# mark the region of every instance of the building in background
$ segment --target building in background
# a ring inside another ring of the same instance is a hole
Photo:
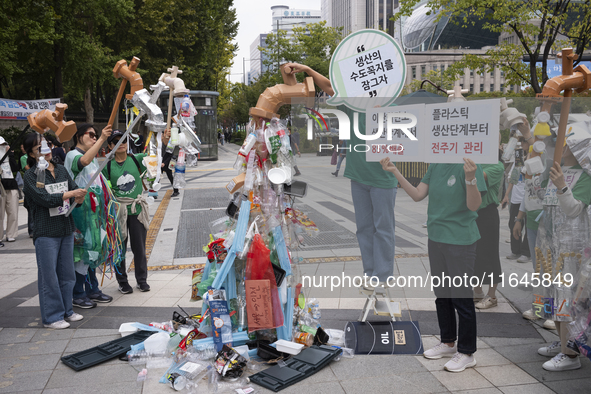
[[[250,65],[250,69],[248,73],[248,83],[249,85],[261,75],[265,71],[263,61],[266,59],[263,53],[259,50],[259,46],[265,48],[267,47],[266,40],[267,34],[259,34],[250,46],[250,57],[249,61]]]
[[[389,20],[393,15],[394,10],[398,8],[399,0],[322,0],[321,5],[322,18],[327,21],[327,25],[333,27],[342,27],[345,36],[356,31],[368,28],[377,29],[389,32],[392,36],[393,32],[394,23]]]
[[[304,9],[290,9],[288,6],[279,5],[271,7],[272,15],[271,33],[277,34],[277,29],[287,31],[287,37],[293,37],[293,27],[304,27],[308,24],[321,22],[322,18],[320,10]],[[254,82],[260,75],[266,71],[264,61],[267,60],[263,53],[258,48],[260,47],[267,48],[266,40],[268,33],[264,34],[259,34],[252,43],[250,47],[250,69],[248,73],[248,84]]]

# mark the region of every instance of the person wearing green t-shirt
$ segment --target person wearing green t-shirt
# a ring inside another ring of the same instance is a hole
[[[472,290],[469,281],[464,280],[473,276],[477,242],[481,238],[476,221],[478,216],[476,212],[482,203],[481,193],[487,190],[483,175],[482,167],[469,159],[464,159],[465,164],[431,164],[417,188],[412,186],[389,159],[380,160],[383,169],[393,174],[407,194],[415,201],[420,201],[429,195],[428,214],[428,247],[431,277],[440,279],[440,286],[435,287],[437,317],[441,334],[441,343],[424,352],[424,358],[437,359],[444,357],[453,357],[444,367],[447,371],[460,372],[477,364],[473,354],[476,350],[477,336],[476,316]],[[458,277],[463,279],[461,286],[452,286]],[[459,318],[459,330],[456,334],[456,311]]]
[[[99,258],[103,243],[99,241],[93,242],[93,239],[101,239],[101,225],[107,218],[99,216],[100,211],[93,212],[94,218],[90,223],[85,217],[90,212],[72,213],[77,230],[76,235],[85,241],[74,243],[74,260],[76,271],[76,281],[73,292],[73,306],[85,309],[95,308],[98,303],[110,303],[114,298],[105,294],[100,290],[95,268],[88,267],[92,260],[90,256],[95,255]],[[97,140],[97,132],[91,124],[82,124],[78,128],[74,138],[75,148],[69,151],[64,160],[64,164],[71,178],[81,187],[85,187],[92,174],[99,169],[95,157],[112,132],[111,126],[107,125]],[[89,200],[103,201],[103,192],[99,178],[88,190],[89,192],[86,196],[84,206],[89,209],[92,205]],[[87,249],[91,249],[90,254]]]
[[[483,164],[482,167],[487,187],[487,192],[482,198],[482,202],[478,210],[478,217],[476,221],[481,238],[477,242],[474,276],[484,279],[480,285],[474,288],[474,299],[479,301],[474,305],[478,309],[487,309],[497,306],[496,289],[498,284],[501,280],[502,271],[499,254],[500,222],[500,218],[498,208],[499,203],[498,192],[502,182],[504,181],[504,164],[500,161],[496,164]],[[486,297],[482,290],[482,284],[488,284],[489,288]]]
[[[395,220],[394,209],[398,182],[392,174],[382,172],[379,162],[367,162],[365,150],[357,151],[356,146],[365,145],[365,141],[360,138],[353,131],[348,145],[346,157],[348,163],[343,176],[351,180],[351,191],[355,214],[356,225],[357,229],[356,233],[362,258],[364,275],[370,278],[377,277],[380,283],[386,283],[388,279],[393,276],[394,270],[395,242]],[[287,63],[282,67],[291,68],[290,73],[306,72],[325,93],[332,96],[334,92],[330,80],[307,66],[295,63]],[[359,113],[358,126],[360,134],[365,134],[365,113]],[[347,114],[353,126],[354,111],[343,106],[338,108]],[[369,286],[365,285],[365,289],[374,290]]]
[[[145,245],[149,223],[148,206],[145,198],[142,194],[143,190],[141,175],[146,169],[143,163],[144,154],[127,155],[128,144],[127,140],[122,142],[115,154],[114,160],[103,168],[103,174],[110,183],[115,197],[121,205],[118,216],[119,226],[124,242],[124,250],[126,246],[128,237],[134,255],[135,275],[138,289],[143,292],[149,291],[150,287],[147,282],[147,262],[145,250]],[[123,259],[116,275],[119,286],[119,291],[124,294],[132,293],[133,289],[128,282],[125,259]],[[125,133],[116,129],[108,139],[108,147],[112,150]]]

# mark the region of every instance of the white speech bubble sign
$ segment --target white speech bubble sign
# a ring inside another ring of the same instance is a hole
[[[364,112],[369,108],[389,106],[399,95],[403,89],[406,76],[406,61],[403,51],[393,37],[382,31],[371,29],[367,29],[350,34],[338,45],[331,59],[330,68],[330,79],[335,95],[326,102],[332,106],[344,105],[355,111]]]

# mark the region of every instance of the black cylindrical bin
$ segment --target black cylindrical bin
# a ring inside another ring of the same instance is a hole
[[[348,322],[345,328],[345,347],[353,349],[356,354],[366,355],[375,354],[422,354],[423,350],[420,332],[418,322],[406,321],[384,321],[382,322]],[[400,331],[403,331],[401,342]],[[398,339],[396,336],[398,332]]]

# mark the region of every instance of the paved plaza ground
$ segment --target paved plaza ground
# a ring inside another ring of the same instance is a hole
[[[170,198],[170,187],[165,187],[151,210],[152,222],[148,236],[153,246],[149,260],[149,293],[119,294],[114,278],[105,277],[101,290],[114,297],[114,301],[89,310],[74,309],[85,317],[67,330],[42,329],[37,292],[37,271],[34,246],[26,231],[26,212],[21,203],[19,210],[19,235],[17,241],[6,245],[0,252],[0,393],[172,393],[172,388],[157,382],[163,371],[150,371],[146,383],[137,384],[137,371],[125,362],[116,359],[80,372],[75,372],[60,362],[61,357],[119,338],[118,327],[125,322],[169,321],[177,305],[195,314],[202,304],[190,302],[191,266],[205,262],[202,246],[208,241],[208,222],[223,216],[229,197],[224,187],[236,173],[232,168],[238,146],[227,144],[220,148],[219,161],[200,162],[198,167],[186,170],[187,186],[178,197]],[[591,385],[591,361],[581,358],[582,368],[574,371],[552,373],[542,370],[542,364],[548,359],[537,354],[537,348],[557,338],[556,332],[541,328],[542,321],[532,322],[523,319],[520,313],[531,305],[531,289],[521,286],[500,288],[498,307],[477,312],[478,332],[477,366],[461,373],[452,373],[442,370],[446,359],[433,361],[419,356],[359,356],[334,362],[315,375],[287,389],[282,393],[468,393],[472,394],[555,393],[589,392]],[[294,253],[303,275],[320,277],[333,274],[362,275],[360,253],[355,234],[355,220],[348,179],[331,175],[330,157],[305,154],[297,160],[302,175],[299,179],[308,183],[307,196],[295,202],[318,226],[321,233]],[[427,249],[427,229],[421,226],[426,221],[427,200],[416,204],[399,188],[396,203],[396,275],[427,275],[429,268]],[[306,295],[320,299],[323,327],[343,329],[347,321],[356,321],[364,301],[355,288],[306,288]],[[438,343],[438,329],[433,295],[429,288],[408,288],[393,290],[394,299],[401,302],[404,320],[418,321],[425,349]],[[501,210],[501,260],[505,275],[530,273],[532,264],[521,264],[504,258],[509,252],[508,210]],[[271,392],[253,384],[258,393]],[[370,315],[371,321],[387,319]],[[205,382],[199,392],[208,392]],[[135,283],[131,272],[131,285]]]

